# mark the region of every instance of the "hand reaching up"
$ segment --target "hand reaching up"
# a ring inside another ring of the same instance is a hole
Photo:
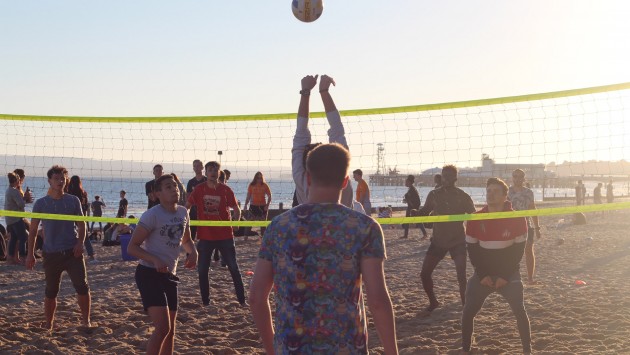
[[[319,90],[322,91],[327,91],[332,83],[333,86],[336,86],[334,79],[326,75],[322,75],[321,79],[320,80]]]
[[[301,81],[301,84],[302,90],[306,90],[309,91],[313,89],[317,82],[318,76],[318,75],[312,76],[314,75],[306,75],[308,76],[303,77]]]

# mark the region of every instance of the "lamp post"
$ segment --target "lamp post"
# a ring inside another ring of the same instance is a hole
[[[219,164],[221,164],[221,158],[223,153],[222,151],[218,151],[219,160]]]

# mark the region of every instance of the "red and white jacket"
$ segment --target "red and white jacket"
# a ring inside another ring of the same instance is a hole
[[[524,252],[528,232],[526,218],[522,217],[513,218],[467,221],[466,228],[466,239],[469,258],[479,278],[483,280],[484,276],[500,277],[506,280],[512,275],[519,270],[519,265]],[[507,200],[504,205],[503,211],[513,211],[511,203]],[[488,213],[488,206],[487,206],[474,213]]]

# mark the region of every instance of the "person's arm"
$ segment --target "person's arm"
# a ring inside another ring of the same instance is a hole
[[[78,238],[76,243],[73,249],[74,255],[76,257],[82,257],[85,239],[86,237],[86,221],[74,221],[77,228],[77,232]],[[75,198],[75,209],[74,214],[78,216],[83,216],[83,210],[81,205],[81,201],[77,198]]]
[[[163,273],[169,272],[167,264],[159,258],[143,249],[141,245],[149,235],[150,231],[143,226],[139,224],[135,229],[133,233],[130,241],[127,248],[127,253],[138,258],[148,262],[152,263],[157,271]]]
[[[247,210],[248,205],[252,197],[252,195],[251,190],[252,192],[251,186],[249,186],[248,189],[245,202],[243,208],[245,210]]]
[[[348,149],[347,141],[345,135],[345,130],[339,113],[329,91],[330,85],[335,85],[335,80],[326,75],[323,75],[320,80],[319,88],[326,115],[330,128],[328,131],[329,143],[338,143]]]
[[[424,206],[418,209],[418,216],[427,216],[434,210],[435,200],[435,196],[434,191],[436,190],[431,190],[427,196]]]
[[[241,210],[237,202],[234,194],[232,190],[228,187],[227,187],[229,190],[228,201],[228,206],[232,208],[234,212],[233,215],[233,220],[236,221],[240,221],[241,217]],[[238,226],[234,226],[232,227],[234,231],[238,230],[239,228]]]
[[[273,283],[273,273],[272,262],[264,259],[259,258],[256,264],[249,291],[249,298],[250,308],[253,318],[262,340],[264,349],[267,354],[274,354],[273,337],[274,339],[274,330],[272,320],[271,310],[269,302],[269,296]]]
[[[308,128],[309,114],[310,93],[317,81],[317,75],[313,76],[309,75],[304,77],[301,82],[301,86],[303,94],[301,96],[298,110],[296,131],[293,139],[292,156],[292,174],[296,187],[296,193],[299,204],[306,201],[306,194],[307,188],[304,176],[305,172],[304,159],[304,152],[307,145],[311,144],[311,134]]]
[[[540,238],[541,236],[540,225],[539,220],[539,216],[532,216],[533,224],[534,222],[535,234],[536,238]],[[529,209],[536,210],[537,208],[535,202],[532,197],[532,199],[531,202],[529,206]]]
[[[195,197],[194,189],[193,188],[193,192],[189,194],[187,199],[186,204],[185,206],[187,210],[191,210],[189,209],[194,205]]]
[[[266,211],[268,211],[270,205],[272,200],[272,196],[271,191],[268,185],[266,185],[266,192],[265,192],[267,196],[267,200],[265,208]]]
[[[35,246],[35,242],[40,222],[40,219],[33,218],[30,225],[27,246],[27,256],[25,265],[27,269],[32,270],[36,262],[34,254]]]
[[[233,208],[234,212],[234,221],[240,221],[242,214],[242,212],[238,204],[235,204]],[[241,227],[235,226],[233,228],[234,232],[235,231],[239,229]]]
[[[386,284],[383,265],[385,259],[372,257],[362,258],[360,265],[363,281],[365,285],[368,306],[373,317],[377,332],[384,347],[385,354],[398,354],[394,313]]]
[[[187,257],[185,263],[185,267],[191,269],[195,268],[197,264],[198,258],[198,254],[193,241],[192,242],[190,227],[187,221],[186,225],[185,230],[182,241],[182,248],[187,252]]]
[[[524,254],[527,236],[525,233],[524,235],[517,237],[514,244],[506,248],[494,251],[501,254],[497,256],[498,264],[495,274],[499,277],[507,281],[511,275],[518,271],[520,263]]]

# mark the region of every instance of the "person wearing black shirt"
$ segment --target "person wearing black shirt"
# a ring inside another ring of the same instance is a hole
[[[154,185],[156,180],[163,175],[163,169],[162,165],[158,164],[153,167],[153,171],[154,179],[149,181],[145,185],[145,191],[148,198],[148,205],[147,210],[155,206],[160,204],[160,201],[154,193]]]

